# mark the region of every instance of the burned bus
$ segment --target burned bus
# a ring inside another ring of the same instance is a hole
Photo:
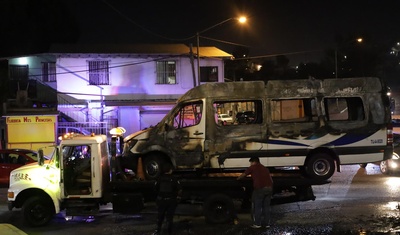
[[[335,170],[340,171],[340,164],[357,164],[380,161],[390,158],[393,150],[392,143],[393,139],[391,124],[390,100],[387,94],[387,87],[381,79],[373,77],[358,78],[287,80],[217,83],[207,83],[191,89],[178,100],[176,106],[155,126],[127,136],[125,142],[123,157],[136,161],[141,157],[146,177],[150,179],[158,177],[162,165],[171,164],[177,169],[233,169],[242,170],[250,165],[248,159],[252,156],[258,156],[265,166],[273,168],[288,168],[299,169],[305,177],[324,179],[330,178]],[[232,117],[232,122],[223,124],[218,121],[218,114],[227,114]]]

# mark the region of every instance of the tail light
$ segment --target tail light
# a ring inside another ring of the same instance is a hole
[[[389,124],[387,127],[387,143],[388,147],[389,145],[393,145],[393,128],[392,124]]]

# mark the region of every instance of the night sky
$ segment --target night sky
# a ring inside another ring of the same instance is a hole
[[[230,53],[238,45],[243,45],[249,48],[249,56],[266,56],[280,54],[295,54],[305,61],[313,59],[315,54],[322,54],[326,49],[335,47],[336,37],[345,40],[358,37],[368,38],[364,43],[390,43],[400,40],[400,1],[396,0],[274,0],[205,0],[191,1],[183,0],[169,1],[147,0],[26,0],[1,0],[0,5],[1,25],[4,42],[0,48],[0,54],[10,54],[12,49],[21,50],[21,44],[29,44],[31,49],[42,43],[177,43],[196,44],[195,33],[201,31],[232,17],[243,15],[248,17],[247,25],[240,25],[232,20],[204,32],[200,35],[218,40],[200,39],[200,46],[216,46]]]
[[[308,51],[321,52],[328,47],[335,47],[335,37],[349,38],[364,37],[375,42],[382,42],[394,40],[400,40],[400,1],[390,0],[340,1],[302,0],[277,0],[273,1],[261,0],[248,0],[236,1],[232,0],[170,1],[133,1],[109,0],[107,1],[81,1],[67,4],[76,15],[81,29],[80,42],[96,42],[101,41],[127,43],[146,42],[183,42],[196,44],[195,38],[184,40],[195,35],[197,31],[201,31],[232,17],[243,15],[248,17],[247,25],[240,25],[232,20],[208,30],[200,35],[225,42],[222,43],[205,39],[200,40],[200,45],[215,45],[229,52],[236,44],[249,46],[251,56],[268,55]]]

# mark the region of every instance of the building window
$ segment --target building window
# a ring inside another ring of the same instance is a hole
[[[157,61],[157,80],[156,84],[177,84],[176,77],[176,62],[174,61]]]
[[[89,85],[110,85],[109,78],[109,62],[107,61],[88,61],[89,81]]]
[[[42,81],[45,82],[56,82],[56,64],[53,62],[43,62],[42,65]]]
[[[10,65],[9,68],[9,76],[10,80],[21,81],[21,80],[26,81],[30,78],[29,77],[28,73],[29,69],[28,65]]]
[[[216,66],[209,66],[205,67],[201,67],[200,70],[200,74],[201,82],[218,82],[218,67]]]

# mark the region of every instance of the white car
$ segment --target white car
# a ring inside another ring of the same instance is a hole
[[[228,124],[232,124],[233,122],[233,121],[232,117],[227,114],[218,114],[218,123],[224,125]]]

